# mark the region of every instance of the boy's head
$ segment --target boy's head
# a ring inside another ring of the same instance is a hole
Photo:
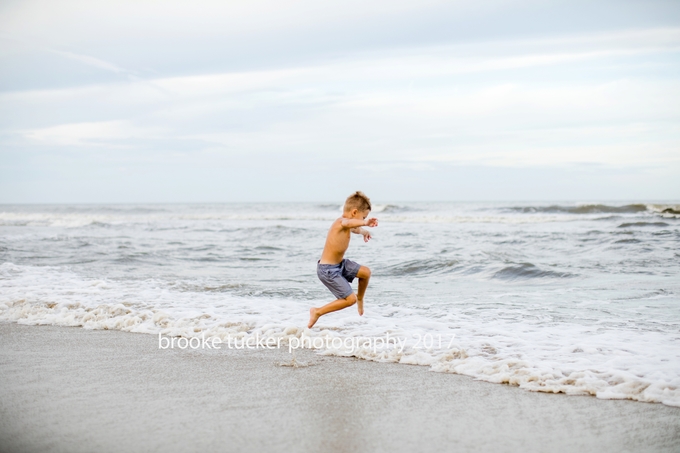
[[[346,199],[344,206],[344,213],[352,215],[353,218],[356,215],[361,215],[364,219],[372,209],[370,200],[364,193],[360,191],[356,191]]]

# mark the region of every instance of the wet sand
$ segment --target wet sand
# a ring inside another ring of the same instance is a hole
[[[278,366],[291,360],[287,350],[159,350],[157,336],[48,326],[26,326],[0,322],[0,452],[189,452],[193,451],[392,452],[434,451],[569,452],[680,451],[680,408],[629,401],[600,400],[593,397],[534,393],[508,386],[476,381],[469,377],[431,372],[424,367],[362,361],[358,359],[320,356],[309,351],[298,351],[297,359],[310,365],[298,368]]]

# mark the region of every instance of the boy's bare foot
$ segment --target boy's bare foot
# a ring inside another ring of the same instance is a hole
[[[363,305],[363,299],[357,299],[357,306],[359,315],[362,316],[364,312]]]
[[[308,324],[308,328],[312,328],[315,324],[321,315],[317,314],[317,309],[313,307],[311,308],[310,309],[310,319]]]

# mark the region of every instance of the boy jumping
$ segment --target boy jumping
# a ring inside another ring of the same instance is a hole
[[[350,242],[350,232],[363,235],[365,243],[371,239],[371,234],[361,226],[375,227],[379,225],[376,218],[365,220],[371,210],[370,200],[363,192],[358,191],[348,197],[345,203],[342,216],[335,221],[330,228],[321,258],[317,265],[317,274],[322,283],[326,286],[337,299],[320,308],[311,307],[308,327],[312,328],[320,316],[357,304],[359,314],[363,316],[363,298],[370,278],[371,272],[369,268],[343,258]],[[350,284],[357,276],[359,280],[358,294],[354,294]]]

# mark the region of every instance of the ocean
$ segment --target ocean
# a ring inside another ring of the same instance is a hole
[[[591,395],[680,406],[680,203],[669,203],[413,202],[377,204],[371,214],[381,221],[368,244],[355,235],[345,256],[373,269],[362,318],[354,307],[322,317],[312,330],[306,329],[310,307],[329,303],[333,298],[316,276],[316,268],[330,223],[341,214],[341,203],[144,204],[58,205],[0,205],[0,320],[33,325],[77,326],[87,329],[111,329],[180,338],[273,339],[287,346],[303,338],[335,340],[315,343],[319,353],[431,367],[433,371],[462,374],[490,382],[517,385],[527,390]],[[398,338],[404,343],[381,345],[359,339]]]

